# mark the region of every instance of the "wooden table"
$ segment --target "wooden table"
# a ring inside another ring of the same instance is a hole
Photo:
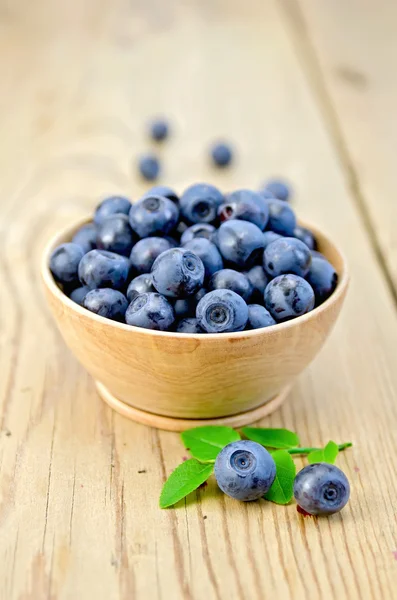
[[[397,581],[396,479],[397,425],[396,295],[397,281],[397,153],[396,6],[388,0],[200,0],[159,0],[13,1],[0,4],[0,173],[0,329],[1,475],[0,498],[0,600],[227,599],[393,598]],[[136,197],[144,190],[134,168],[137,155],[150,147],[145,136],[145,119],[162,112],[172,120],[174,135],[161,150],[165,181],[179,190],[194,180],[209,180],[224,189],[257,185],[267,176],[280,173],[291,179],[296,189],[295,205],[300,214],[326,229],[345,250],[353,275],[349,297],[332,338],[307,372],[300,379],[285,406],[262,424],[294,428],[305,443],[319,445],[330,439],[355,443],[338,461],[353,485],[351,500],[343,513],[326,520],[303,519],[292,504],[285,508],[266,503],[241,504],[224,497],[212,483],[174,510],[160,511],[157,500],[163,481],[185,454],[178,435],[149,429],[116,416],[99,400],[90,378],[71,356],[58,335],[42,298],[38,265],[44,243],[55,230],[89,211],[106,193],[123,192]],[[217,136],[233,140],[239,156],[232,170],[216,173],[207,166],[207,145]]]

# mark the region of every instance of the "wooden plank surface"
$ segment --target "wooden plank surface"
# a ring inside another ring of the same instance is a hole
[[[20,1],[1,5],[0,68],[2,83],[0,122],[0,403],[2,420],[0,438],[0,600],[48,599],[243,599],[392,598],[397,580],[396,476],[393,463],[396,452],[396,310],[316,92],[308,82],[305,61],[297,51],[297,34],[283,5],[270,0],[187,2],[92,0],[85,2]],[[147,147],[143,132],[146,117],[162,111],[171,116],[176,133],[164,149],[164,181],[181,189],[192,180],[207,179],[226,189],[257,184],[269,174],[284,173],[296,184],[298,213],[323,227],[342,245],[351,266],[352,283],[346,306],[327,346],[299,381],[285,406],[263,423],[295,429],[307,444],[352,440],[355,447],[339,459],[352,484],[351,502],[341,514],[326,520],[302,519],[293,505],[284,508],[266,503],[241,504],[222,496],[213,482],[176,510],[159,511],[158,498],[163,481],[185,453],[176,434],[155,431],[114,416],[99,400],[90,379],[65,348],[49,317],[40,288],[38,265],[43,245],[51,233],[91,209],[103,194],[121,191],[136,196],[144,189],[132,168],[136,155]],[[206,164],[205,149],[208,142],[223,134],[235,141],[239,156],[234,170],[216,175]]]

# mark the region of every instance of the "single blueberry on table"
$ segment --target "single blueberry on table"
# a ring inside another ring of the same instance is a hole
[[[180,333],[184,333],[201,334],[205,333],[199,324],[197,318],[185,318],[180,320],[176,328],[176,332]]]
[[[56,281],[65,285],[77,283],[78,281],[78,270],[79,264],[85,254],[81,246],[75,243],[64,243],[59,246],[52,252],[49,265],[53,276]]]
[[[104,288],[100,289],[94,289],[88,292],[83,301],[83,306],[90,311],[95,313],[103,317],[117,321],[124,322],[124,317],[128,306],[128,302],[125,296],[119,291],[109,288]]]
[[[128,307],[125,317],[126,323],[133,326],[155,330],[166,331],[171,327],[175,319],[173,308],[165,297],[157,293],[146,293],[138,296],[134,299]]]
[[[150,188],[143,196],[160,196],[165,197],[177,204],[179,203],[179,198],[175,191],[171,188],[167,186],[163,185],[157,185]]]
[[[81,306],[83,306],[83,302],[85,297],[90,290],[91,289],[86,286],[82,286],[73,290],[70,294],[70,299]]]
[[[222,143],[216,143],[211,149],[211,158],[214,165],[220,167],[226,167],[232,162],[233,158],[233,154],[232,149],[228,144]]]
[[[310,269],[306,277],[309,284],[310,284],[314,291],[317,306],[321,304],[334,292],[338,282],[338,275],[336,271],[329,261],[324,257],[322,255],[318,256],[313,255]]]
[[[289,273],[298,275],[305,278],[309,270],[312,260],[311,252],[306,244],[295,238],[283,237],[267,245],[264,252],[263,261],[263,265],[267,273],[272,277]]]
[[[227,289],[231,290],[239,295],[247,302],[250,300],[253,291],[253,287],[250,281],[243,273],[230,269],[221,269],[215,273],[211,278],[208,286],[209,290],[223,289]]]
[[[248,320],[247,324],[246,329],[255,329],[267,327],[277,324],[273,318],[269,312],[264,306],[257,304],[249,304],[248,307]]]
[[[85,253],[96,248],[96,235],[97,231],[96,227],[94,223],[89,223],[83,226],[73,235],[72,242],[80,245]]]
[[[302,227],[298,225],[294,230],[294,237],[300,240],[308,246],[310,250],[316,250],[317,244],[316,239],[313,233],[309,229]]]
[[[218,455],[215,462],[215,475],[218,485],[223,492],[229,496],[238,500],[245,501],[252,501],[261,498],[270,488],[274,481],[276,474],[276,465],[271,455],[264,447],[257,443],[249,440],[239,440],[241,441],[233,442],[224,447]]]
[[[122,289],[127,281],[130,268],[130,264],[128,259],[121,255],[103,250],[92,250],[83,256],[79,264],[78,273],[81,284],[87,286],[91,289],[111,287],[117,290]]]
[[[222,223],[214,239],[224,260],[233,265],[242,268],[249,268],[262,257],[264,245],[263,236],[263,232],[255,225],[247,221],[235,220],[231,220]]]
[[[151,138],[156,141],[162,141],[168,137],[169,133],[169,127],[168,123],[165,119],[159,118],[155,118],[150,124],[149,130]]]
[[[160,171],[160,163],[157,157],[148,153],[147,155],[141,156],[138,163],[138,166],[141,176],[148,181],[152,181],[157,179],[159,175]]]
[[[109,216],[115,214],[124,214],[128,215],[131,207],[131,203],[129,199],[125,197],[121,196],[112,196],[103,200],[98,206],[94,214],[94,222],[96,226],[100,225],[103,220]]]
[[[159,237],[148,237],[138,241],[132,249],[130,256],[130,263],[137,273],[141,274],[146,273],[150,273],[151,269],[156,258],[162,253],[172,248],[175,244],[170,242],[168,239]]]
[[[182,233],[181,238],[181,244],[184,245],[194,239],[199,238],[205,238],[211,241],[213,233],[217,230],[215,228],[213,225],[206,223],[198,223],[189,227]]]
[[[137,239],[136,235],[132,230],[130,226],[128,216],[123,214],[114,214],[103,220],[97,229],[96,243],[98,249],[105,250],[126,256],[129,256],[132,248]]]
[[[315,463],[307,466],[300,471],[297,475],[294,482],[294,496],[297,503],[304,511],[312,515],[330,515],[340,511],[348,502],[350,494],[350,487],[349,482],[346,476],[339,468],[334,465],[326,463]]]
[[[282,236],[272,231],[265,231],[263,234],[264,246],[265,248],[271,243],[276,240],[281,238]]]
[[[264,297],[264,305],[278,323],[287,320],[300,316],[312,310],[314,306],[315,300],[314,291],[307,281],[297,275],[291,274],[285,274],[277,277],[269,282],[265,290]]]
[[[268,278],[262,266],[256,265],[248,271],[244,272],[244,274],[250,282],[253,288],[253,291],[251,299],[253,301],[263,302],[263,295],[266,287],[268,283]]]
[[[147,273],[145,274],[139,275],[130,281],[126,293],[127,298],[130,303],[135,297],[141,294],[153,292],[157,292],[153,286],[152,278],[151,274]]]
[[[222,257],[216,245],[207,239],[198,237],[184,244],[184,248],[191,251],[201,259],[203,263],[205,271],[205,277],[208,278],[218,271],[223,268],[223,262]]]
[[[290,186],[287,182],[280,179],[271,179],[266,182],[263,189],[268,191],[272,194],[278,199],[284,201],[288,201],[291,195],[291,190]]]
[[[219,207],[224,201],[224,196],[215,186],[208,184],[199,184],[201,183],[190,186],[185,190],[180,199],[180,204],[182,217],[189,223],[211,223],[216,222]]]
[[[194,294],[203,286],[205,271],[203,263],[199,257],[190,251],[183,248],[174,248],[164,252],[156,258],[151,271],[154,286],[159,293],[171,298],[183,298]]]
[[[197,306],[196,313],[196,317],[201,327],[208,333],[224,333],[236,331],[241,331],[245,328],[248,318],[248,308],[246,303],[241,296],[230,290],[224,289],[212,291],[203,296]]]
[[[269,218],[269,210],[267,202],[261,198],[259,194],[250,190],[243,189],[234,192],[228,195],[225,203],[219,207],[218,212],[221,222],[233,219],[237,219],[252,222],[262,230],[265,228]]]
[[[277,199],[269,199],[267,201],[269,209],[269,220],[267,225],[267,229],[284,236],[293,236],[296,225],[296,218],[295,214],[289,205],[284,201]]]
[[[152,236],[169,234],[176,226],[179,216],[179,210],[175,203],[165,197],[152,195],[154,196],[145,196],[132,205],[129,215],[129,220],[131,228],[135,231],[138,236],[142,238]]]

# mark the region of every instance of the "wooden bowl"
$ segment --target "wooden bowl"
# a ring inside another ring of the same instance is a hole
[[[113,408],[131,419],[164,429],[177,431],[204,423],[223,423],[238,427],[257,420],[277,408],[285,398],[293,381],[312,361],[328,336],[340,311],[348,287],[348,273],[344,258],[334,244],[320,231],[311,227],[318,240],[319,248],[336,268],[339,276],[338,286],[330,298],[318,308],[303,316],[268,328],[225,334],[181,334],[153,331],[114,322],[92,313],[73,302],[58,288],[49,269],[49,257],[54,248],[63,242],[70,241],[75,231],[89,220],[84,219],[60,232],[50,241],[43,255],[42,272],[47,300],[63,338],[76,357],[93,377],[102,398]]]

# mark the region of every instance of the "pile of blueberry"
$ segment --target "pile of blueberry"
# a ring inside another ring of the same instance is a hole
[[[334,268],[322,254],[316,251],[316,240],[312,232],[297,225],[295,214],[288,202],[289,189],[283,182],[271,181],[261,191],[239,190],[225,195],[211,184],[195,184],[186,189],[180,197],[167,186],[155,186],[133,204],[125,197],[116,196],[107,198],[96,208],[93,221],[77,231],[71,242],[60,245],[51,255],[50,268],[54,278],[72,300],[99,315],[134,326],[157,330],[187,333],[222,333],[267,327],[305,314],[326,300],[335,289],[338,277]]]

